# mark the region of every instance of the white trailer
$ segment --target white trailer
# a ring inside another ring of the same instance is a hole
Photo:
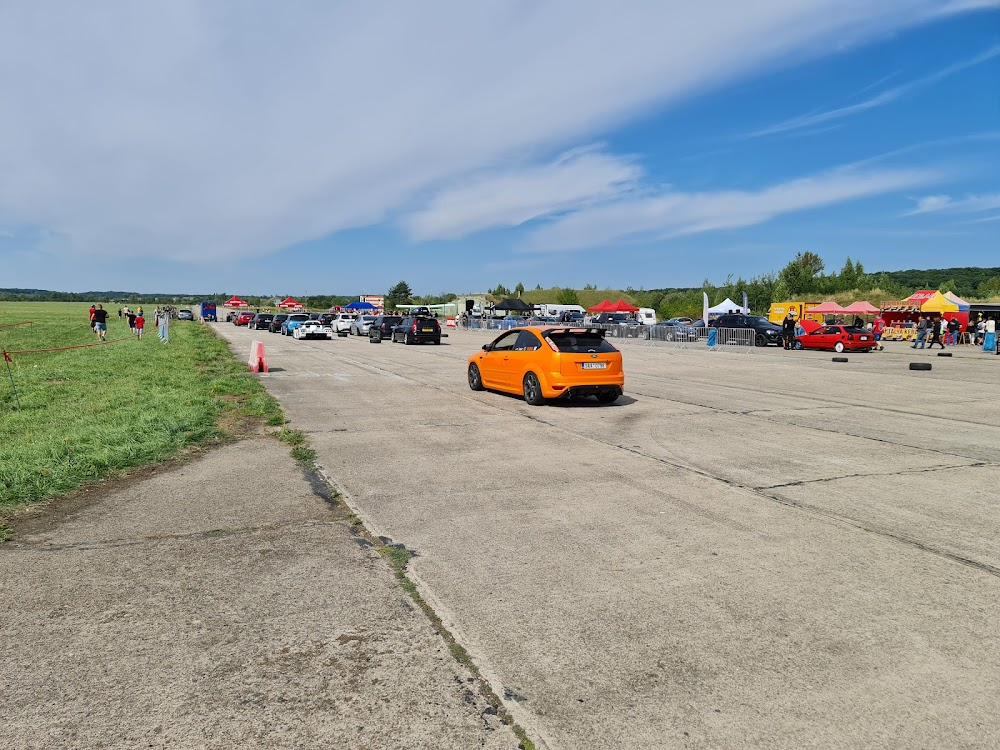
[[[655,310],[651,308],[640,308],[636,314],[637,320],[643,325],[655,325],[657,321]]]

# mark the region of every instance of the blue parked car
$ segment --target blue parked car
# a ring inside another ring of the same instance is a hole
[[[302,322],[310,320],[310,315],[306,313],[296,313],[288,316],[281,324],[280,333],[287,336],[292,335],[293,332]]]

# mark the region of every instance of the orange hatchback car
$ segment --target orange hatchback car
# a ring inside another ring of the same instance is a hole
[[[512,329],[482,347],[483,351],[472,355],[468,361],[468,383],[473,390],[493,389],[522,395],[529,405],[540,405],[550,398],[569,398],[594,395],[601,403],[613,403],[623,392],[624,378],[621,353],[604,339],[604,330],[595,328],[570,328],[534,326]]]

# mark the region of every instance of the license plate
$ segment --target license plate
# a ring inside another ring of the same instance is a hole
[[[582,369],[606,369],[608,363],[604,362],[583,362],[582,365]]]
[[[860,339],[862,341],[867,341],[868,339],[868,337],[866,336],[861,336]]]
[[[432,333],[434,329],[426,328],[422,329],[421,328],[421,332],[430,333]]]

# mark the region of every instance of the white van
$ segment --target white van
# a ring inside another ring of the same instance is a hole
[[[656,325],[657,321],[655,310],[651,308],[640,308],[636,314],[636,317],[640,324],[649,326]]]
[[[545,316],[558,318],[565,312],[579,313],[582,315],[586,314],[585,309],[580,305],[541,304],[543,305],[535,306],[540,314]]]

